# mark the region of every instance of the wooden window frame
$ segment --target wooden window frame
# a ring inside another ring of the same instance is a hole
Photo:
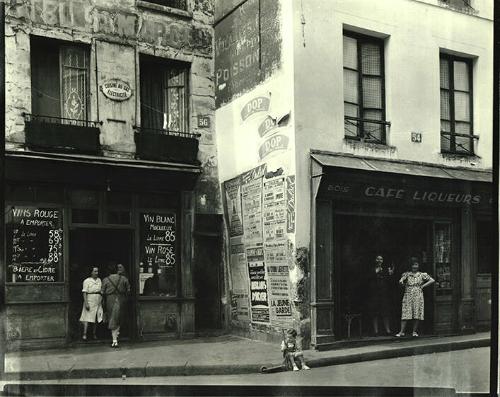
[[[440,126],[440,134],[441,138],[445,135],[449,135],[450,139],[450,149],[444,151],[441,144],[441,153],[466,156],[474,156],[474,139],[478,139],[478,136],[474,134],[474,115],[473,96],[474,92],[473,81],[473,70],[472,59],[452,55],[444,53],[440,53],[440,61],[443,60],[447,61],[449,78],[448,81],[448,88],[442,88],[440,82],[440,93],[446,90],[449,94],[449,98],[450,120],[444,119],[443,120],[440,107],[440,122],[450,122],[450,133],[443,134]],[[470,126],[470,149],[468,153],[457,151],[456,142],[456,131],[455,127],[456,123],[455,116],[455,91],[463,92],[469,94],[469,106],[470,120],[468,123]],[[463,62],[467,65],[468,77],[469,91],[455,90],[454,85],[454,61]]]
[[[356,70],[343,65],[343,70],[349,70],[357,73],[358,85],[358,103],[346,102],[344,99],[344,103],[358,106],[359,110],[358,128],[358,132],[356,136],[349,136],[344,133],[345,138],[364,141],[366,140],[364,128],[365,121],[377,122],[383,126],[382,137],[380,143],[385,145],[387,142],[387,127],[389,124],[386,120],[386,102],[385,79],[385,47],[384,39],[344,30],[343,32],[343,36],[356,39],[356,46],[358,70]],[[381,83],[381,97],[382,105],[381,109],[371,108],[365,108],[363,101],[363,77],[376,77],[380,79]],[[376,44],[380,50],[380,75],[363,74],[362,67],[362,55],[360,43],[365,43]],[[382,111],[382,120],[365,120],[364,115],[365,110],[373,110]],[[345,110],[344,112],[344,121],[345,119]]]

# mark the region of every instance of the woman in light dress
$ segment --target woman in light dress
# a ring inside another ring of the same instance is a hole
[[[424,300],[423,289],[436,281],[433,278],[427,274],[419,271],[419,264],[417,258],[413,257],[410,259],[411,271],[403,274],[399,282],[400,284],[405,286],[405,291],[402,303],[402,312],[401,331],[395,336],[400,337],[404,336],[407,323],[409,320],[413,320],[413,336],[418,337],[417,329],[420,321],[424,320]]]
[[[96,323],[102,321],[102,315],[103,311],[102,307],[101,286],[101,279],[98,277],[99,271],[97,267],[92,267],[91,276],[84,280],[82,291],[84,300],[80,320],[83,324],[83,334],[82,339],[87,340],[88,323],[93,323],[93,338],[97,340],[96,331]]]

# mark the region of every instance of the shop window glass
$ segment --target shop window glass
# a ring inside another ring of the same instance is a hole
[[[97,209],[77,209],[73,208],[71,211],[71,219],[72,223],[93,224],[97,224],[99,219],[98,215],[99,213]]]
[[[369,37],[355,34],[345,33],[343,38],[344,92],[344,103],[345,137],[385,144],[386,138],[385,105],[384,93],[383,48],[383,41]]]
[[[108,206],[121,207],[131,207],[132,205],[132,198],[131,194],[127,193],[119,192],[107,192],[106,195],[106,205]]]
[[[37,202],[48,203],[64,203],[64,189],[55,187],[36,187],[36,198]]]
[[[441,151],[445,153],[468,154],[470,155],[474,153],[473,143],[474,137],[472,125],[472,111],[473,107],[472,100],[472,66],[471,61],[442,54],[440,60],[440,89],[441,93],[440,97],[441,119]]]
[[[452,279],[452,265],[451,261],[452,255],[452,250],[451,242],[452,236],[450,223],[436,223],[434,226],[434,257],[436,284],[436,295],[451,295],[453,286]]]
[[[494,237],[495,235],[492,221],[480,221],[476,223],[477,246],[477,264],[478,268],[477,273],[482,274],[491,274],[493,268],[494,252]]]
[[[6,251],[7,283],[48,283],[63,281],[63,242],[64,238],[63,229],[63,209],[29,206],[9,206],[6,210]]]
[[[99,192],[95,191],[87,190],[70,190],[69,195],[70,203],[75,207],[85,208],[86,207],[99,207]]]
[[[170,213],[144,212],[139,214],[140,220],[140,225],[139,229],[140,237],[139,290],[141,295],[146,296],[173,297],[177,296],[178,269],[177,246],[177,223],[175,213]]]
[[[159,131],[168,134],[187,133],[189,129],[188,124],[188,101],[187,84],[188,68],[186,65],[172,62],[165,62],[149,57],[143,57],[140,64],[141,94],[141,129],[147,129]]]
[[[35,201],[35,190],[32,186],[18,185],[7,185],[5,195],[6,201],[13,201],[11,202],[20,201]]]
[[[88,49],[81,46],[69,45],[53,40],[33,37],[31,41],[32,99],[32,114],[49,117],[51,122],[67,122],[59,119],[87,120],[89,92],[88,85],[89,68]]]
[[[106,212],[106,221],[108,224],[121,225],[129,225],[131,222],[131,215],[129,211],[110,210]]]

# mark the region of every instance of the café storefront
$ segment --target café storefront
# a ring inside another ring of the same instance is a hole
[[[32,153],[7,155],[5,264],[6,328],[8,348],[57,346],[82,339],[79,318],[82,308],[82,281],[88,277],[93,266],[98,266],[101,279],[107,276],[118,262],[123,264],[131,285],[131,289],[122,336],[131,340],[194,335],[195,299],[193,288],[193,236],[195,225],[193,189],[200,171],[199,166],[167,164],[110,159],[84,159],[61,155],[38,156]],[[109,332],[102,324],[97,331],[99,339],[109,340]]]
[[[391,293],[391,328],[398,331],[403,290],[397,284],[400,275],[409,269],[409,257],[417,257],[421,270],[430,274],[437,282],[425,291],[425,320],[421,326],[421,334],[451,334],[477,331],[489,328],[490,316],[491,273],[494,265],[494,231],[492,213],[492,176],[490,172],[414,163],[313,152],[311,158],[312,224],[312,345],[319,346],[347,337],[346,319],[354,316],[362,321],[353,324],[354,334],[359,336],[358,329],[360,325],[362,336],[370,335],[372,323],[366,291],[366,275],[377,255],[383,255],[385,264],[395,268],[394,284]]]

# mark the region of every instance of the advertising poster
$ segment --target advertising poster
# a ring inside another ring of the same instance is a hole
[[[248,246],[262,244],[263,239],[262,232],[262,179],[257,179],[247,183],[242,186],[242,198],[243,220],[244,241]]]
[[[230,238],[230,260],[231,270],[232,292],[232,300],[231,304],[232,314],[232,320],[246,322],[250,321],[249,304],[249,297],[248,293],[249,289],[249,284],[247,266],[246,257],[243,243],[241,238]]]
[[[282,241],[283,242],[266,243],[265,250],[265,261],[267,274],[269,303],[270,309],[270,322],[274,325],[285,327],[290,326],[292,321],[292,315],[290,295],[289,276],[289,269],[287,261],[286,248],[286,242]]]
[[[286,178],[287,180],[286,187],[287,195],[286,199],[287,203],[287,233],[295,233],[295,176],[291,175]]]
[[[251,316],[252,322],[269,324],[270,319],[268,297],[268,292],[264,260],[264,252],[262,247],[255,247],[246,249],[246,254],[248,266],[248,271],[250,283],[250,294]]]
[[[229,232],[230,237],[242,236],[243,232],[242,214],[241,201],[241,179],[242,178],[238,177],[225,182],[224,183],[224,188],[226,197],[226,209],[228,218]]]
[[[285,177],[278,177],[264,181],[263,192],[263,221],[264,243],[271,242],[278,240],[282,240],[286,238],[287,207],[286,202]]]

